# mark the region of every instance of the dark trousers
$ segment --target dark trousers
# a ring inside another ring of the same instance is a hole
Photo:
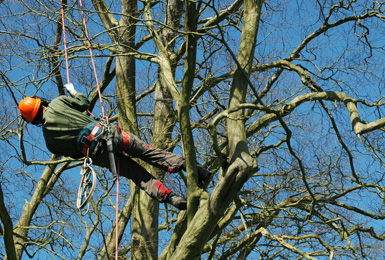
[[[117,167],[120,175],[125,177],[133,181],[136,185],[147,193],[151,197],[156,200],[160,202],[164,202],[166,198],[172,191],[172,190],[165,186],[162,182],[158,180],[145,169],[137,163],[128,157],[120,153],[117,157]]]
[[[129,157],[138,158],[151,165],[169,172],[174,173],[183,169],[185,160],[182,156],[159,149],[155,149],[133,134],[122,131],[118,126],[113,133],[113,144],[115,153],[116,163],[120,175],[130,179],[141,189],[145,191],[148,195],[160,202],[164,202],[166,198],[172,191],[141,166]],[[109,160],[105,140],[101,139],[98,154],[93,159],[93,163],[103,167],[109,167]]]
[[[185,159],[181,156],[161,149],[155,149],[150,146],[136,136],[132,134],[121,131],[121,137],[122,143],[119,149],[125,152],[132,157],[139,158],[144,161],[155,167],[162,169],[165,171],[173,173],[178,172],[183,169],[185,163]]]

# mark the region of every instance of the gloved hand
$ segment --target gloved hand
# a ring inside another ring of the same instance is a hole
[[[74,88],[73,84],[72,83],[68,83],[64,85],[65,88],[71,95],[72,96],[74,97],[77,93],[77,92]]]

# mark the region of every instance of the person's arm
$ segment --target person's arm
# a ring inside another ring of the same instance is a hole
[[[75,89],[72,83],[68,83],[64,85],[65,89],[69,92],[72,97],[76,97],[74,96],[78,93]]]
[[[90,102],[86,96],[82,93],[77,92],[74,87],[72,83],[69,83],[64,85],[65,89],[68,91],[72,98],[71,103],[75,108],[81,112],[82,112],[86,111],[89,107],[90,106]]]

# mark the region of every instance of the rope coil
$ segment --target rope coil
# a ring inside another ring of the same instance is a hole
[[[88,204],[89,200],[91,199],[93,194],[95,190],[96,184],[97,183],[96,174],[94,170],[91,166],[92,161],[90,158],[86,158],[83,165],[80,174],[83,176],[79,185],[77,199],[77,208],[80,209],[84,208],[85,205]],[[92,181],[91,178],[91,173],[92,175]]]

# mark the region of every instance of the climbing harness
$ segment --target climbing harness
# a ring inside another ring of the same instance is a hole
[[[79,0],[80,9],[81,11],[85,35],[87,40],[88,47],[92,64],[97,87],[103,117],[102,121],[104,128],[105,126],[106,133],[105,137],[106,141],[110,164],[110,169],[116,179],[117,186],[116,205],[116,244],[115,259],[118,259],[118,222],[119,204],[118,206],[119,198],[119,171],[117,171],[115,160],[115,156],[113,152],[113,147],[112,143],[113,135],[112,131],[110,127],[108,117],[105,115],[102,97],[94,60],[89,36],[85,17],[83,9],[83,5],[81,0]],[[88,156],[88,150],[87,152],[87,156],[85,159],[81,173],[84,172],[79,188],[78,195],[78,203],[79,203],[79,191],[81,190],[81,196],[80,203],[77,208],[80,208],[86,204],[92,196],[95,189],[96,181],[96,174],[91,166],[92,160]],[[67,75],[67,83],[70,83],[69,72],[68,58],[66,42],[65,28],[64,5],[63,0],[61,0],[61,8],[62,24],[63,38]],[[89,182],[91,172],[93,176],[93,180],[90,186]],[[86,197],[82,203],[83,194]],[[92,113],[88,112],[92,115],[93,117]],[[119,163],[118,166],[119,169]]]
[[[79,147],[77,147],[82,153],[84,155],[88,157],[90,152],[90,149],[93,153],[95,149],[95,144],[91,143],[96,139],[99,139],[104,133],[104,128],[101,123],[99,123],[95,122],[86,126],[79,134],[79,135],[76,141]]]
[[[93,194],[95,190],[97,178],[96,180],[96,174],[94,170],[91,166],[92,162],[91,158],[87,157],[84,161],[84,163],[81,169],[80,173],[82,177],[78,190],[77,201],[77,207],[78,209],[82,209],[87,205]],[[90,208],[88,208],[85,214],[84,215],[88,213],[89,209]],[[91,180],[91,176],[92,174],[92,178]]]
[[[92,148],[92,142],[102,136],[105,140],[108,154],[110,163],[110,169],[114,177],[118,176],[117,175],[115,157],[113,147],[113,133],[110,126],[105,119],[101,119],[96,125],[96,122],[89,127],[88,126],[81,131],[86,130],[87,135],[82,137],[79,141],[82,145],[81,149],[83,154],[87,156],[91,148],[93,154],[94,152],[92,149],[97,149],[94,147]],[[88,135],[87,129],[88,132],[92,126],[92,129]],[[82,132],[79,134],[82,135]]]

